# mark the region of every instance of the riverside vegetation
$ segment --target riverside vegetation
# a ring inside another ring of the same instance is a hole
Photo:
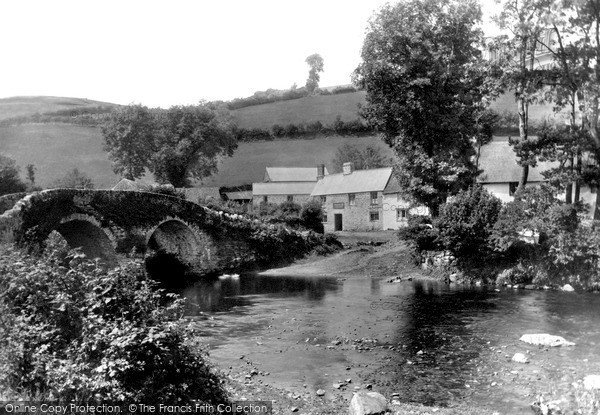
[[[414,257],[419,260],[429,251],[448,251],[454,259],[437,270],[445,279],[450,276],[470,282],[477,280],[504,285],[533,284],[537,286],[560,286],[567,284],[586,290],[600,290],[600,237],[596,222],[583,219],[584,206],[580,204],[567,204],[557,198],[556,190],[547,185],[520,189],[515,196],[515,200],[504,205],[495,197],[480,186],[475,186],[459,193],[449,202],[441,206],[439,217],[432,219],[418,216],[410,218],[408,227],[399,232],[400,237],[411,246]]]

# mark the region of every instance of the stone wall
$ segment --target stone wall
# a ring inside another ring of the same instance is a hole
[[[335,214],[342,214],[342,230],[347,231],[362,231],[383,230],[383,216],[382,207],[383,201],[382,192],[378,192],[377,205],[371,205],[371,192],[364,192],[362,193],[355,193],[355,203],[352,207],[349,202],[349,194],[329,195],[326,196],[326,201],[323,205],[324,211],[327,215],[327,220],[324,224],[325,231],[330,232],[334,231],[335,221]],[[377,212],[380,217],[375,220],[371,220],[371,212]],[[343,203],[343,208],[340,207]]]

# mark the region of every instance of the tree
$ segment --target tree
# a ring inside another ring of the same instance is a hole
[[[148,168],[160,183],[170,183],[177,188],[189,186],[191,178],[200,179],[216,172],[219,156],[231,156],[237,146],[233,132],[228,111],[221,105],[206,103],[194,106],[174,106],[167,110],[151,110],[142,106],[130,106],[120,111],[103,126],[106,148],[109,152],[116,172],[130,179],[140,178]]]
[[[406,198],[429,207],[433,215],[437,215],[439,207],[449,195],[468,187],[473,181],[477,172],[472,160],[474,153],[472,141],[477,133],[476,117],[485,107],[484,96],[494,92],[494,84],[486,84],[486,72],[479,47],[483,33],[473,25],[481,18],[480,8],[475,1],[441,0],[409,0],[393,6],[384,6],[371,22],[362,51],[363,61],[355,71],[354,83],[367,91],[366,105],[362,110],[362,114],[372,126],[382,132],[385,142],[394,149],[398,160],[395,172]]]
[[[369,144],[362,150],[360,146],[353,144],[347,143],[338,147],[334,158],[332,162],[336,171],[341,172],[344,163],[348,162],[352,162],[355,170],[371,169],[383,167],[391,165],[391,160],[383,155],[380,147]]]
[[[152,154],[154,137],[158,124],[156,114],[143,105],[130,105],[121,108],[114,113],[102,127],[102,131],[105,141],[105,150],[109,152],[109,156],[113,163],[113,171],[118,174],[130,180],[140,178],[144,173]]]
[[[518,187],[525,187],[528,179],[529,167],[537,165],[534,150],[536,144],[529,137],[529,105],[537,100],[537,95],[542,87],[545,69],[536,66],[536,56],[540,45],[539,41],[545,28],[538,14],[540,0],[504,0],[502,13],[495,19],[500,27],[510,31],[511,36],[501,36],[496,39],[496,46],[501,50],[500,61],[504,71],[503,78],[504,83],[510,90],[514,91],[517,104],[517,111],[519,119],[519,138],[509,138],[509,142],[513,147],[517,157],[517,162],[523,168]]]
[[[176,187],[187,187],[190,183],[190,178],[201,179],[217,172],[218,156],[231,156],[237,147],[231,124],[227,114],[221,107],[217,108],[207,104],[202,104],[197,106],[178,106],[170,108],[166,113],[160,130],[157,134],[155,141],[156,151],[153,156],[149,167],[159,182],[170,183]]]
[[[319,86],[320,76],[319,74],[324,71],[324,60],[319,54],[315,53],[307,57],[305,61],[308,65],[310,69],[306,83],[306,88],[311,94]]]
[[[26,166],[27,174],[27,179],[29,180],[31,188],[35,186],[35,173],[37,169],[36,168],[34,165],[35,164],[29,164]]]
[[[26,191],[27,184],[23,183],[19,175],[19,168],[14,160],[9,157],[0,154],[0,196],[7,194],[23,192]]]
[[[92,179],[84,173],[80,172],[78,168],[75,168],[64,175],[62,178],[56,180],[53,184],[54,188],[81,189],[93,189],[94,185]]]

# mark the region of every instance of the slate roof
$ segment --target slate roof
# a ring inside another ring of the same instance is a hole
[[[198,203],[198,201],[204,201],[209,199],[220,200],[221,196],[219,191],[219,187],[215,187],[205,186],[206,187],[183,188],[176,189],[182,191],[186,194],[186,199],[193,202]]]
[[[377,191],[383,191],[388,183],[392,173],[392,167],[385,167],[385,168],[362,170],[355,170],[350,174],[345,175],[342,173],[327,175],[316,183],[311,196],[316,196],[337,194],[354,193]]]
[[[398,181],[394,175],[392,174],[388,183],[383,191],[383,194],[392,194],[399,193],[401,189]]]
[[[516,162],[516,157],[514,151],[507,141],[494,141],[481,148],[481,152],[479,160],[479,168],[484,171],[478,178],[478,182],[483,183],[498,183],[519,182],[521,174],[521,167]],[[554,167],[556,163],[542,162],[538,162],[537,166],[529,169],[528,182],[541,182],[545,180],[541,174],[541,172]]]
[[[317,182],[317,167],[266,167],[266,171],[264,179],[265,182],[310,182],[308,181]],[[325,168],[325,175],[328,174],[327,168]]]
[[[310,195],[315,186],[315,182],[269,182],[267,183],[253,183],[253,188],[252,193],[254,196],[277,195]]]

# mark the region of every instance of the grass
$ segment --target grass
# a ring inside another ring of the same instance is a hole
[[[332,160],[338,147],[346,143],[354,143],[363,147],[369,144],[375,144],[381,147],[383,155],[391,157],[392,153],[391,149],[376,136],[356,137],[342,137],[337,136],[317,139],[267,141],[248,143],[241,143],[233,157],[223,160],[219,167],[219,174],[204,180],[204,184],[213,186],[234,185],[262,181],[264,176],[264,169],[268,166],[276,167],[283,166],[316,166],[323,163],[332,173]]]
[[[232,111],[234,118],[241,128],[260,128],[270,130],[275,123],[284,126],[291,123],[296,124],[320,121],[324,124],[331,124],[339,114],[343,121],[352,121],[358,119],[358,103],[364,104],[366,92],[359,91],[357,92],[343,94],[305,97],[299,99],[272,103],[247,107]]]
[[[64,176],[70,170],[77,168],[91,177],[96,187],[101,188],[111,187],[118,181],[118,177],[112,172],[111,165],[107,154],[103,149],[103,139],[99,128],[61,124],[27,124],[18,126],[0,128],[0,153],[13,157],[21,168],[21,176],[25,177],[25,165],[32,163],[37,168],[36,175],[36,184],[45,187],[49,186],[57,179]]]
[[[0,121],[9,118],[20,116],[25,116],[32,115],[36,113],[41,113],[53,112],[61,110],[80,110],[88,107],[107,106],[115,106],[115,104],[79,98],[54,97],[40,96],[29,96],[25,97],[13,97],[0,99]]]

